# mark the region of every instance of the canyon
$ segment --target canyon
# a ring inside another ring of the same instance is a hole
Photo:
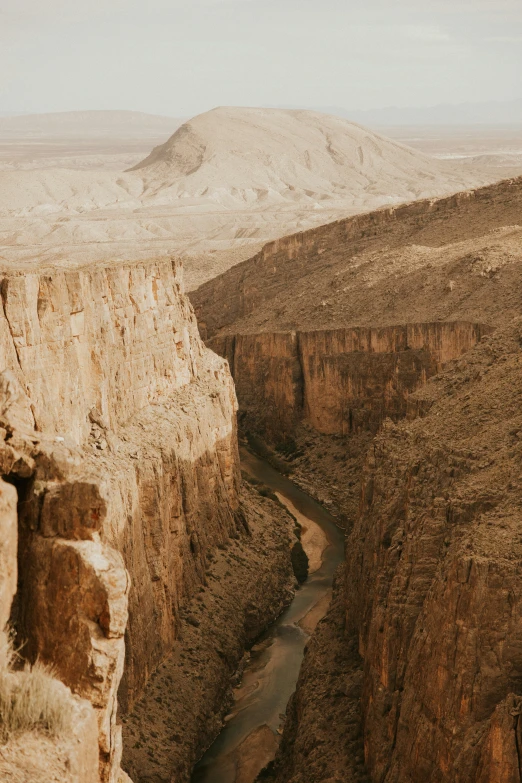
[[[423,783],[520,783],[521,648],[519,606],[520,418],[522,178],[435,198],[438,186],[425,199],[340,219],[271,241],[239,264],[235,255],[190,280],[203,283],[186,296],[181,258],[160,253],[158,258],[45,257],[4,255],[0,285],[0,709],[34,680],[43,665],[49,703],[61,705],[65,727],[43,719],[0,737],[0,779],[102,783],[186,783],[226,773],[234,783]],[[223,155],[211,156],[200,135],[216,115],[188,123],[136,167],[154,198],[175,179],[176,198],[195,196],[209,179],[209,198],[230,198],[214,188]],[[307,112],[240,110],[246,136],[301,123],[305,139],[331,122]],[[292,201],[302,183],[300,166],[287,164],[284,197]],[[345,154],[364,168],[370,158],[358,155],[359,136],[351,128]],[[326,138],[327,164],[341,169],[339,145]],[[268,166],[255,158],[248,176],[257,188]],[[274,681],[285,697],[263,706]],[[246,450],[246,445],[288,478],[278,475]],[[217,110],[230,123],[239,119],[231,110]],[[234,199],[249,199],[237,180]],[[283,193],[273,176],[270,193]],[[216,149],[227,140],[215,133]]]
[[[294,582],[290,553],[294,522],[270,501],[240,487],[235,419],[236,397],[226,363],[202,345],[190,305],[183,294],[180,262],[167,259],[157,262],[68,269],[9,270],[2,278],[1,352],[2,446],[6,535],[1,552],[8,579],[2,581],[2,621],[9,617],[25,660],[49,663],[55,676],[80,700],[91,729],[85,735],[89,753],[81,747],[82,772],[71,761],[71,779],[114,782],[126,779],[121,770],[122,726],[118,716],[118,700],[133,729],[149,733],[151,704],[146,702],[154,672],[182,653],[184,620],[195,629],[200,623],[187,608],[192,600],[214,601],[212,563],[218,550],[257,563],[254,582],[251,567],[218,585],[228,602],[233,627],[218,649],[214,626],[198,632],[199,646],[212,645],[213,665],[206,660],[199,677],[201,715],[194,693],[178,717],[183,729],[170,714],[168,730],[175,756],[163,779],[168,780],[178,764],[179,780],[187,779],[192,766],[210,739],[226,707],[226,695],[245,648],[289,599]],[[170,677],[161,692],[178,695],[179,680]],[[229,619],[224,606],[212,616],[225,627]],[[191,735],[184,721],[189,708],[195,724]],[[129,764],[134,770],[139,748],[133,748]]]
[[[293,782],[313,780],[358,781],[520,781],[520,658],[518,585],[520,493],[519,446],[520,408],[520,321],[489,335],[467,354],[454,362],[414,395],[424,402],[424,414],[395,424],[388,419],[365,457],[359,514],[347,542],[346,575],[340,575],[332,605],[309,648],[289,712],[279,758],[264,780]]]
[[[509,180],[481,190],[380,211],[284,238],[190,294],[208,343],[229,361],[238,392],[240,424],[267,455],[290,471],[294,480],[333,509],[348,532],[345,570],[339,574],[331,606],[308,647],[296,691],[289,704],[283,740],[275,760],[259,779],[282,783],[313,781],[479,781],[499,783],[520,781],[519,734],[520,646],[517,633],[517,572],[519,493],[517,456],[520,349],[520,180]]]

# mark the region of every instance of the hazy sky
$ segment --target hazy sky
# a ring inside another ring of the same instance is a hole
[[[83,109],[132,109],[178,116],[192,115],[218,105],[233,105],[371,108],[392,105],[430,105],[445,102],[508,100],[522,97],[522,0],[0,0],[0,111],[53,111]]]

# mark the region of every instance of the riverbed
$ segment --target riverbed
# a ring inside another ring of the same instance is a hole
[[[264,461],[242,448],[241,459],[243,470],[270,488],[298,519],[302,526],[310,558],[311,572],[307,580],[297,591],[292,602],[252,648],[240,684],[234,693],[234,705],[230,714],[225,718],[225,726],[213,744],[195,767],[191,783],[253,783],[259,772],[275,755],[283,725],[286,706],[295,688],[304,653],[305,646],[316,624],[327,611],[334,572],[344,557],[344,535],[336,525],[333,517],[320,505]]]

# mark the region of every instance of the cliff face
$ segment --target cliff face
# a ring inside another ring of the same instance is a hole
[[[11,620],[24,643],[24,655],[51,663],[62,681],[92,704],[98,714],[101,781],[118,781],[122,731],[116,720],[118,687],[127,707],[140,696],[152,672],[171,649],[177,634],[179,606],[205,578],[208,556],[214,547],[245,531],[238,499],[238,460],[234,421],[236,401],[227,366],[201,344],[192,310],[183,295],[179,264],[169,261],[68,270],[8,271],[1,282],[3,309],[0,319],[1,462],[3,475],[18,489],[18,588]]]
[[[0,780],[36,780],[47,783],[57,779],[55,775],[59,774],[64,783],[97,783],[99,775],[98,729],[95,712],[90,703],[75,697],[61,684],[48,678],[48,688],[57,688],[62,705],[67,705],[71,713],[68,731],[61,736],[56,737],[38,733],[28,717],[29,707],[25,709],[26,725],[21,725],[17,732],[2,737],[2,751],[0,759]],[[0,697],[2,716],[0,731],[4,731],[4,720],[7,716],[8,694],[17,692],[31,675],[15,671],[11,664],[8,621],[17,584],[17,559],[18,537],[17,494],[14,487],[0,480]]]
[[[279,783],[302,783],[314,779],[360,782],[368,779],[360,763],[363,758],[373,783],[469,783],[520,783],[522,764],[520,727],[522,668],[520,544],[522,421],[520,410],[522,329],[520,319],[513,326],[484,338],[471,352],[457,360],[414,395],[416,403],[409,418],[396,425],[388,420],[369,448],[364,469],[358,518],[346,546],[346,581],[337,586],[334,603],[309,646],[289,715],[281,752],[270,779]],[[344,604],[344,616],[339,616],[339,601]]]
[[[247,428],[260,431],[274,442],[292,434],[298,422],[305,420],[318,432],[328,434],[353,434],[363,431],[376,432],[386,416],[396,420],[406,415],[410,394],[441,368],[443,364],[469,350],[490,329],[481,325],[465,323],[433,323],[370,329],[357,328],[307,332],[247,334],[230,337],[217,337],[210,341],[210,346],[229,361],[236,386],[242,420]]]
[[[348,629],[357,633],[364,670],[363,699],[366,759],[375,781],[486,781],[494,783],[520,782],[520,700],[522,676],[522,639],[520,633],[520,437],[520,324],[492,337],[428,386],[423,395],[432,407],[426,418],[388,427],[377,437],[366,465],[359,518],[349,542],[346,616]]]

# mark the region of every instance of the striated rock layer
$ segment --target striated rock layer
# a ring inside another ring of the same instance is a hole
[[[212,549],[247,531],[248,523],[240,509],[238,459],[235,425],[236,397],[226,363],[202,345],[191,306],[183,295],[180,263],[166,259],[158,262],[96,266],[83,269],[5,270],[1,284],[0,343],[1,459],[3,475],[18,489],[18,589],[11,619],[28,657],[51,663],[62,681],[94,706],[98,717],[101,781],[117,781],[120,774],[121,730],[117,720],[117,693],[127,709],[141,696],[152,673],[172,649],[178,632],[180,606],[203,583]]]
[[[521,783],[520,729],[522,668],[520,544],[522,423],[521,400],[522,329],[520,321],[485,338],[471,352],[457,360],[415,394],[418,404],[407,419],[396,425],[389,420],[375,438],[364,467],[359,515],[347,544],[347,577],[344,589],[344,618],[339,617],[335,604],[309,649],[290,713],[290,724],[283,742],[288,754],[280,757],[269,779],[278,783],[356,780],[357,749],[350,756],[350,741],[362,730],[365,760],[371,779],[379,783],[422,783],[427,780],[443,783]],[[336,716],[334,742],[328,737],[326,753],[315,747],[316,727],[325,713]],[[330,650],[340,649],[334,664],[328,663]],[[354,716],[359,707],[362,715],[360,730]]]
[[[519,462],[521,425],[520,409],[521,323],[491,337],[431,383],[422,396],[433,405],[426,418],[386,428],[376,440],[365,470],[360,516],[352,535],[347,584],[347,623],[357,631],[364,668],[365,753],[374,781],[487,781],[491,783],[520,780],[519,719],[522,676],[522,638],[520,632],[520,530],[521,492]]]
[[[440,370],[443,364],[469,350],[490,328],[479,324],[438,322],[381,328],[358,328],[303,332],[250,334],[233,336],[216,337],[208,342],[216,352],[228,359],[236,386],[242,421],[246,429],[258,431],[276,443],[286,436],[294,436],[297,424],[305,419],[318,433],[348,435],[365,431],[376,432],[386,416],[397,420],[407,413],[409,395],[430,377]]]

